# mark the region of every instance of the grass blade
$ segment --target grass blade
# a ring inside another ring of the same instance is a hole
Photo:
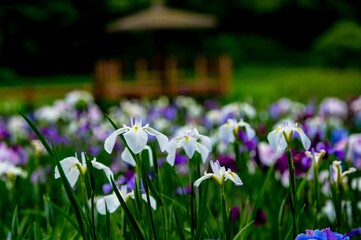
[[[233,240],[237,240],[241,238],[242,233],[246,230],[253,224],[254,220],[251,221],[239,231],[233,239]]]

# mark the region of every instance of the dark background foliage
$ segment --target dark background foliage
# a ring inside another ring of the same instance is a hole
[[[232,55],[237,65],[250,62],[262,63],[277,62],[302,65],[315,64],[340,67],[359,66],[361,29],[361,2],[357,0],[340,1],[336,0],[241,0],[216,1],[198,0],[169,0],[164,3],[170,7],[211,14],[218,18],[218,26],[211,30],[187,31],[168,31],[165,36],[167,40],[163,46],[169,55],[191,55],[195,52],[209,54],[228,53]],[[0,2],[0,71],[4,74],[15,72],[22,75],[37,75],[90,73],[96,60],[103,57],[116,56],[127,58],[138,56],[150,56],[155,53],[155,32],[131,33],[127,32],[110,34],[105,31],[106,24],[116,19],[147,7],[152,3],[145,0],[60,0],[20,0],[16,1],[5,0]]]

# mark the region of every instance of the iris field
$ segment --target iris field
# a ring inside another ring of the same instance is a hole
[[[48,105],[41,106],[33,111],[0,116],[0,239],[271,239],[361,239],[361,96],[341,99],[330,96],[317,101],[299,102],[284,98],[272,102],[264,108],[255,108],[251,103],[236,101],[225,103],[210,99],[200,101],[183,95],[173,98],[161,97],[151,100],[123,100],[103,111],[88,92],[74,91]]]

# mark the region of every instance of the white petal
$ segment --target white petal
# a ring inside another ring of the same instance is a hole
[[[255,130],[252,128],[251,128],[249,124],[246,124],[245,127],[248,140],[249,139],[250,139],[254,138],[255,134]]]
[[[297,128],[297,130],[295,130],[299,133],[301,141],[305,150],[308,150],[310,148],[311,142],[310,140],[306,135],[301,128]]]
[[[212,171],[214,174],[215,175],[219,178],[221,178],[220,165],[218,161],[210,161],[210,164]]]
[[[287,143],[284,136],[283,137],[283,133],[278,144],[278,149],[282,149],[281,150],[282,151],[285,150],[287,146]],[[281,151],[279,150],[277,150],[279,151]]]
[[[195,181],[194,184],[195,187],[200,187],[198,186],[202,183],[201,182],[212,177],[214,175],[212,174],[208,173],[204,175]]]
[[[113,194],[111,194],[99,199],[96,204],[96,207],[99,213],[103,215],[106,215],[106,206],[107,208],[109,213],[113,213],[120,205],[120,202],[114,192]]]
[[[133,166],[136,166],[136,163],[134,159],[131,154],[127,148],[125,148],[121,154],[121,159],[129,164]]]
[[[150,127],[147,127],[145,130],[150,134],[155,136],[159,144],[161,150],[163,153],[168,145],[169,141],[167,137],[163,134]]]
[[[133,130],[135,129],[133,128],[124,134],[124,137],[130,149],[134,154],[138,154],[139,153],[144,149],[146,145],[148,140],[148,136],[146,132],[143,129],[139,128],[137,130]]]
[[[106,176],[109,181],[110,183],[112,178],[113,180],[114,178],[114,177],[113,173],[110,168],[103,164],[99,162],[93,161],[91,162],[93,167],[99,170],[103,170]]]
[[[224,123],[219,129],[219,135],[222,140],[228,143],[233,142],[234,142],[235,139],[233,131],[234,130],[234,126],[228,123]]]
[[[145,150],[147,150],[147,151],[149,155],[149,160],[150,166],[153,166],[154,162],[153,159],[152,148],[151,150],[150,146],[146,145]]]
[[[120,134],[124,133],[127,129],[125,128],[121,128],[115,131],[107,138],[106,139],[104,145],[105,150],[110,154],[112,151],[114,147],[116,140],[117,136]]]
[[[68,181],[72,188],[73,187],[74,187],[77,181],[80,174],[80,173],[77,167],[73,168],[68,172],[65,174]]]
[[[150,203],[152,209],[153,207],[153,210],[156,210],[156,201],[153,197],[149,195]],[[142,194],[142,198],[145,202],[149,202],[147,200],[147,198],[146,194]]]
[[[195,151],[197,146],[197,142],[196,139],[192,138],[187,139],[189,140],[183,139],[181,141],[181,145],[185,151],[188,157],[191,158],[193,157]]]
[[[167,159],[166,159],[168,163],[172,166],[174,165],[176,153],[176,142],[175,140],[171,140],[168,145],[166,149],[167,153],[168,151]]]
[[[197,145],[197,151],[200,152],[202,158],[202,162],[205,163],[207,160],[207,158],[209,154],[209,150],[203,145],[199,143]]]
[[[243,183],[237,174],[236,174],[232,172],[226,172],[225,174],[225,178],[230,180],[235,183],[236,186],[240,186],[244,184]]]
[[[267,138],[274,152],[277,152],[277,149],[281,139],[284,138],[283,133],[283,131],[281,130],[275,129],[277,130],[274,130],[268,134]]]
[[[80,164],[80,161],[75,157],[68,157],[60,161],[61,166],[65,174],[66,174],[71,171],[72,168],[76,168],[77,170],[76,164]],[[55,170],[55,179],[59,178],[60,176],[59,171],[56,165]]]
[[[201,134],[199,134],[198,137],[201,141],[204,146],[209,150],[207,151],[212,151],[212,146],[211,139],[208,137]]]

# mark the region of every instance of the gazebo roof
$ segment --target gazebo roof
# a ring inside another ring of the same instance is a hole
[[[146,9],[114,21],[107,25],[107,32],[126,31],[141,31],[146,30],[169,29],[180,29],[203,28],[210,28],[216,26],[216,19],[212,16],[207,14],[203,14],[191,12],[183,10],[175,9],[167,7],[160,3],[155,3]]]

